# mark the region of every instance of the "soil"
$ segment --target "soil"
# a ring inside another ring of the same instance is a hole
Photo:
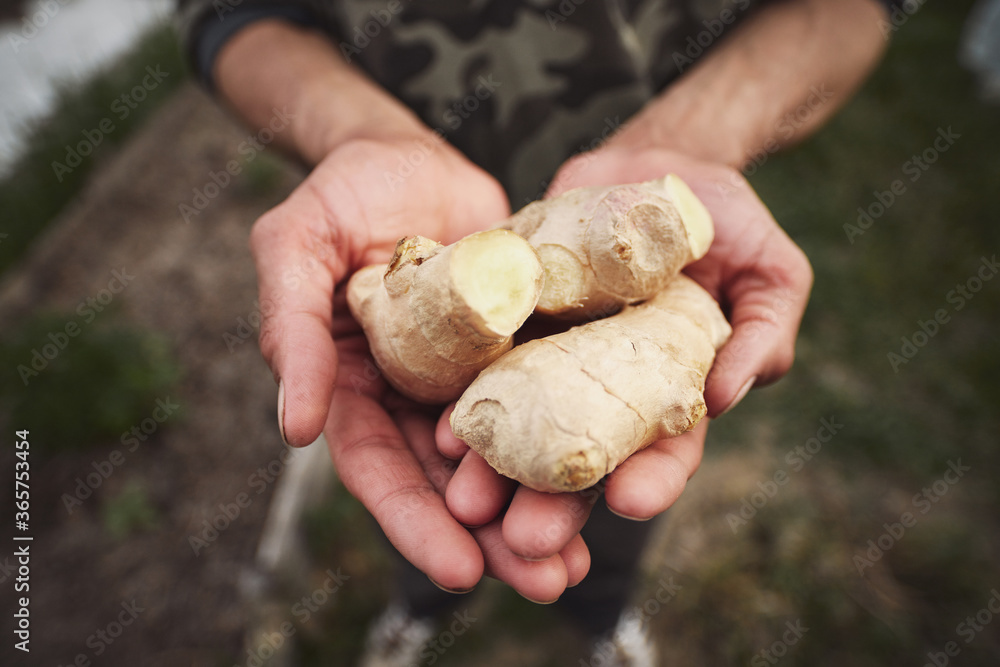
[[[0,663],[37,665],[110,664],[155,666],[231,664],[240,653],[248,613],[241,601],[240,578],[251,563],[274,483],[256,484],[250,475],[276,460],[282,449],[276,423],[276,386],[257,349],[256,333],[228,347],[223,334],[238,335],[239,318],[254,322],[256,280],[247,242],[249,228],[258,216],[286,196],[303,175],[291,165],[280,161],[275,182],[265,194],[250,192],[247,175],[237,176],[188,224],[181,218],[179,203],[191,204],[194,188],[201,188],[232,159],[247,160],[237,149],[247,132],[189,83],[118,153],[106,157],[81,195],[0,284],[0,322],[12,323],[38,308],[72,313],[79,302],[106,287],[114,269],[135,276],[115,299],[121,321],[168,335],[185,373],[177,395],[164,398],[181,405],[180,416],[169,420],[131,454],[116,441],[77,453],[31,458],[31,656],[14,650],[7,620]],[[102,502],[137,484],[144,488],[159,515],[154,528],[120,540],[110,534],[101,519]],[[126,460],[71,514],[61,498],[118,449]],[[216,517],[243,492],[251,500],[197,555],[188,538],[205,534],[205,521]],[[13,546],[0,549],[4,588],[10,585]],[[24,425],[13,414],[8,429],[44,429],[44,424]],[[14,597],[2,595],[3,617],[12,619]],[[13,448],[4,447],[2,469],[13,470]],[[116,636],[119,616],[130,623]],[[108,641],[94,633],[106,629]]]

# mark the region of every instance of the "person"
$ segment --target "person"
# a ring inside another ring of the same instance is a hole
[[[685,179],[713,213],[717,235],[708,255],[685,271],[718,298],[735,330],[707,380],[705,399],[712,419],[732,408],[750,389],[779,379],[792,365],[795,340],[813,279],[808,261],[754,193],[741,171],[759,168],[771,154],[815,132],[850,96],[878,61],[887,41],[888,0],[438,0],[359,0],[290,2],[181,0],[182,24],[190,57],[203,82],[252,127],[265,127],[277,113],[292,121],[273,141],[308,164],[312,170],[289,198],[255,222],[250,238],[264,311],[259,346],[279,385],[278,412],[282,438],[291,446],[307,445],[324,432],[342,484],[368,508],[393,546],[424,577],[400,576],[400,602],[375,627],[368,664],[411,664],[430,630],[426,618],[454,603],[452,593],[472,590],[484,574],[500,579],[530,601],[562,603],[595,636],[615,631],[620,647],[619,664],[654,664],[649,644],[620,617],[651,518],[671,507],[700,463],[709,419],[687,434],[659,442],[632,456],[602,482],[603,502],[596,493],[542,494],[503,479],[451,435],[446,412],[405,401],[373,373],[365,339],[345,308],[342,286],[355,269],[388,260],[398,237],[419,234],[447,243],[494,224],[530,200],[583,186],[639,182],[673,172]]]

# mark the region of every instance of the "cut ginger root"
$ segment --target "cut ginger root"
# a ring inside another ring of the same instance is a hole
[[[537,249],[545,270],[545,285],[536,310],[541,313],[582,320],[611,315],[625,305],[648,299],[661,290],[688,264],[704,256],[714,238],[714,227],[710,213],[687,185],[676,175],[671,174],[659,179],[638,184],[574,189],[554,198],[531,203],[509,218],[503,226],[526,238]]]
[[[524,239],[505,229],[475,233],[449,246],[418,236],[400,239],[390,264],[369,266],[353,274],[347,290],[349,308],[366,333],[375,362],[391,384],[408,397],[427,403],[441,403],[456,399],[480,371],[512,347],[512,335],[533,311],[542,289],[543,273],[537,253]]]
[[[707,412],[703,396],[705,380],[718,349],[729,339],[731,328],[713,297],[691,279],[681,274],[648,301],[602,320],[582,324],[565,332],[521,344],[486,368],[460,398],[450,419],[453,432],[500,473],[540,492],[578,491],[593,485],[635,452],[660,439],[675,436],[693,428]]]
[[[530,204],[507,220],[501,229],[476,233],[448,247],[421,237],[402,238],[390,263],[357,271],[348,284],[348,304],[366,334],[374,359],[388,381],[406,396],[430,404],[459,399],[450,419],[453,432],[499,472],[533,489],[548,492],[576,491],[592,486],[635,452],[660,439],[676,436],[694,427],[705,416],[704,385],[717,351],[728,339],[732,331],[714,298],[680,270],[705,255],[714,237],[711,214],[679,177],[669,175],[641,184],[576,189],[552,199]],[[534,310],[565,318],[587,318],[593,321],[512,348],[512,335]]]

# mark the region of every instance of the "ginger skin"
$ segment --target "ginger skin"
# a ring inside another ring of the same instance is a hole
[[[687,265],[705,255],[714,236],[714,226],[709,212],[680,178],[671,174],[657,180],[627,185],[579,188],[554,198],[531,203],[509,218],[503,226],[526,238],[537,249],[545,270],[545,286],[536,310],[541,313],[576,320],[595,319],[613,314],[625,305],[648,299],[661,290]]]
[[[520,345],[487,367],[463,394],[450,418],[454,434],[480,454],[497,471],[534,489],[547,492],[577,491],[593,485],[635,452],[660,439],[676,436],[694,427],[707,412],[703,397],[705,381],[717,351],[728,339],[732,331],[715,300],[691,279],[681,274],[651,300],[637,306],[627,306],[621,313]]]

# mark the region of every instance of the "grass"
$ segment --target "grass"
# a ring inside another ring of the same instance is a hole
[[[115,540],[123,540],[135,533],[153,529],[158,525],[158,513],[150,498],[146,489],[140,483],[132,482],[125,487],[119,494],[104,501],[101,508],[101,517],[104,527]]]
[[[59,100],[51,115],[32,129],[26,151],[17,162],[8,177],[0,181],[0,210],[4,214],[0,225],[0,273],[5,271],[22,256],[27,248],[83,186],[94,167],[118,146],[122,145],[150,114],[179,87],[186,77],[186,66],[180,50],[178,37],[171,25],[154,27],[136,42],[136,46],[110,67],[86,81],[67,83],[60,92]],[[147,77],[146,67],[157,68],[168,75],[141,101],[128,105],[120,99]],[[81,156],[78,165],[67,170],[52,165],[57,162],[63,165],[76,164],[76,159],[67,156],[71,150]]]
[[[938,471],[959,452],[987,466],[998,462],[993,441],[999,425],[990,408],[1000,403],[1000,386],[992,380],[1000,369],[1000,349],[994,327],[1000,318],[1000,280],[987,282],[960,310],[949,292],[976,275],[984,257],[991,258],[1000,248],[1000,203],[991,194],[1000,180],[1000,136],[997,110],[976,103],[972,78],[953,63],[962,16],[969,3],[957,3],[945,8],[927,6],[900,30],[887,59],[856,100],[822,132],[798,150],[774,158],[750,180],[782,224],[808,254],[816,271],[816,284],[803,324],[796,370],[775,389],[753,394],[743,412],[779,411],[782,440],[805,439],[821,414],[837,414],[852,435],[836,447],[845,460],[923,478]],[[898,179],[907,189],[862,235],[849,241],[843,225],[857,223],[859,207],[866,209]],[[940,127],[962,136],[916,179],[904,169],[911,157],[932,147]],[[947,319],[912,359],[893,367],[888,354],[901,354],[904,337],[910,339],[942,308]]]
[[[110,319],[92,324],[75,314],[39,313],[11,328],[0,339],[0,366],[5,370],[0,377],[0,414],[16,415],[22,424],[35,426],[33,440],[39,451],[53,452],[83,449],[118,437],[151,416],[156,399],[172,395],[182,373],[169,342],[161,335],[128,327],[120,323],[112,312]]]
[[[995,582],[1000,491],[992,481],[1000,460],[997,448],[1000,359],[1000,280],[987,279],[971,299],[948,298],[955,285],[966,284],[1000,248],[1000,204],[994,194],[1000,179],[1000,122],[997,110],[976,102],[973,78],[957,66],[958,37],[969,2],[925,5],[897,34],[887,58],[858,97],[821,132],[796,150],[773,157],[750,181],[813,263],[817,282],[802,326],[795,369],[775,387],[754,392],[730,415],[713,425],[708,454],[718,461],[747,448],[747,433],[768,432],[775,469],[782,467],[784,453],[814,435],[822,417],[834,416],[844,427],[799,482],[816,488],[768,505],[752,523],[748,532],[718,554],[722,570],[697,569],[699,588],[709,592],[708,608],[729,618],[729,653],[706,649],[708,665],[750,661],[766,643],[760,635],[732,640],[733,627],[782,624],[746,608],[744,616],[726,611],[771,595],[788,612],[782,618],[804,617],[812,632],[782,663],[807,665],[882,664],[905,657],[916,665],[950,641],[960,639],[963,665],[996,664],[1000,647],[984,633],[967,646],[955,633],[959,620],[983,607]],[[854,559],[907,509],[919,520],[860,578]],[[972,470],[924,513],[914,511],[913,496],[932,486],[959,459]],[[850,240],[844,225],[858,225],[859,208],[870,210],[896,180],[905,187],[861,235]],[[949,130],[960,135],[925,171],[916,172],[906,163],[934,146],[935,138]],[[711,632],[699,627],[708,647],[725,641],[726,631]],[[847,498],[833,504],[820,488],[832,484]],[[904,338],[916,344],[894,369],[889,353],[903,354]],[[805,546],[793,554],[779,546],[796,535]],[[752,572],[752,590],[739,591],[740,573]],[[819,576],[816,564],[833,558],[837,565]],[[942,309],[944,324],[927,325]]]
[[[156,398],[167,395],[175,386],[180,372],[169,346],[161,336],[122,325],[114,315],[105,324],[90,326],[76,313],[46,312],[6,329],[0,343],[0,359],[6,371],[0,381],[3,409],[30,423],[47,425],[36,440],[41,448],[50,451],[84,448],[108,438],[115,438],[150,415]],[[133,48],[112,65],[83,81],[64,83],[52,114],[32,127],[26,150],[7,177],[0,182],[0,275],[13,265],[86,183],[91,172],[111,155],[182,83],[187,75],[176,32],[171,25],[160,25],[140,37]],[[78,335],[64,336],[67,324],[77,326]],[[146,78],[150,85],[133,97],[132,92]],[[69,354],[50,346],[62,339]],[[159,82],[148,77],[147,67],[161,75]]]

